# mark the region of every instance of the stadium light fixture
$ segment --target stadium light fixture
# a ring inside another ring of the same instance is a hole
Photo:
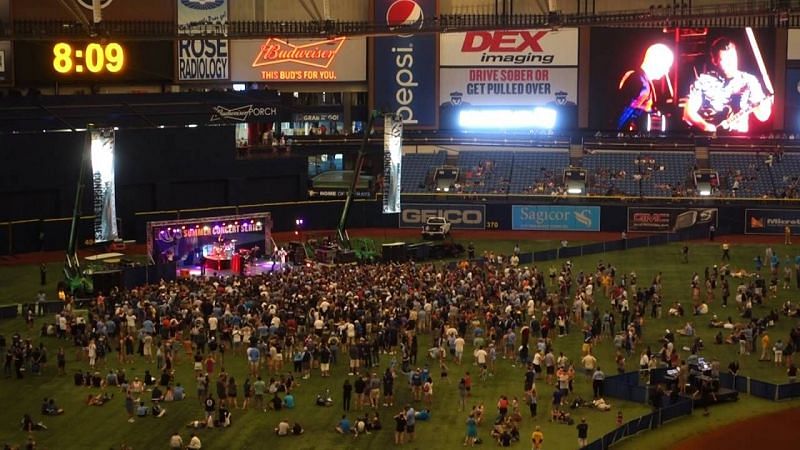
[[[700,196],[709,196],[711,195],[711,191],[709,190],[700,190],[699,192]]]
[[[531,109],[469,109],[461,111],[459,115],[459,124],[461,128],[480,129],[551,129],[555,127],[557,117],[557,113],[554,109],[542,107],[536,107]]]
[[[246,89],[246,84],[242,83],[234,83],[233,86],[233,91],[238,92],[245,91]]]

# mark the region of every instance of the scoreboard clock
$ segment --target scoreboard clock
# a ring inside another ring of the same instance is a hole
[[[53,47],[53,69],[60,74],[80,73],[87,72],[94,74],[108,73],[113,74],[121,72],[124,68],[125,62],[125,54],[124,47],[115,41],[104,44],[96,43],[90,43],[76,47],[66,42],[58,42]]]
[[[164,82],[173,80],[174,52],[174,45],[172,41],[132,41],[128,42],[112,40],[92,41],[73,41],[62,40],[49,42],[43,41],[18,41],[14,43],[16,55],[26,55],[15,67],[17,85],[81,82],[103,83],[126,82]]]

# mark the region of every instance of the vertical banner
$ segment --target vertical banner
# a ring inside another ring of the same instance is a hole
[[[94,213],[95,217],[94,226],[94,242],[106,242],[115,240],[119,236],[117,226],[115,200],[114,155],[115,135],[113,129],[99,129],[90,131],[91,135],[91,152]]]
[[[13,84],[12,45],[11,41],[0,41],[0,86],[7,85]]]
[[[384,121],[384,171],[383,194],[383,214],[401,213],[400,199],[401,195],[401,182],[400,178],[401,170],[402,148],[403,121],[392,115],[386,115]]]
[[[230,76],[229,65],[229,43],[227,39],[179,39],[177,43],[177,80],[184,81],[228,80]],[[178,24],[178,33],[182,36],[190,36],[210,34],[227,35],[228,15],[228,0],[177,0]]]
[[[373,58],[371,84],[371,108],[392,113],[400,117],[404,124],[411,128],[436,128],[438,111],[437,98],[438,37],[434,32],[429,34],[402,34],[372,38],[371,52]],[[386,24],[391,30],[399,32],[419,30],[423,27],[426,18],[431,19],[437,15],[438,0],[373,0],[373,18],[376,24]]]

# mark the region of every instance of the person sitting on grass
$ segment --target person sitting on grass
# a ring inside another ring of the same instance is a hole
[[[145,405],[144,401],[140,401],[139,405],[136,410],[136,415],[139,417],[144,417],[148,415],[150,411],[150,408],[146,406]]]
[[[692,322],[687,322],[684,327],[680,329],[677,331],[679,335],[687,337],[691,337],[695,335],[695,331],[691,323]]]
[[[380,417],[377,411],[376,411],[372,417],[370,419],[367,424],[367,429],[370,431],[374,431],[381,430],[382,428]]]
[[[26,413],[23,417],[21,421],[22,426],[22,430],[29,433],[33,431],[40,430],[46,430],[47,428],[41,421],[35,422],[30,415]]]
[[[89,394],[85,403],[89,406],[102,406],[113,398],[113,394],[109,395],[104,392],[94,395]]]
[[[347,419],[346,415],[341,415],[341,419],[335,429],[338,433],[346,435],[352,433],[351,426],[349,419]]]
[[[276,392],[273,397],[268,404],[269,408],[273,410],[278,411],[282,409],[284,405],[284,404],[283,400],[279,397],[278,393]]]
[[[58,415],[63,414],[64,410],[57,407],[53,398],[44,398],[41,410],[42,415],[54,416]]]
[[[159,418],[163,417],[166,413],[166,409],[161,407],[157,402],[153,404],[152,409],[152,413],[153,417],[158,418]]]
[[[274,429],[275,433],[279,436],[287,436],[290,434],[291,428],[288,419],[284,419],[279,422],[278,426]]]
[[[223,404],[220,404],[218,411],[218,417],[214,424],[215,427],[226,428],[231,426],[231,414],[227,407]]]
[[[293,426],[292,427],[292,434],[296,436],[302,435],[305,431],[301,424],[298,423],[300,422],[295,422]]]

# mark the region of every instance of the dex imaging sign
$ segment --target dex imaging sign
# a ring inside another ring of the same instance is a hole
[[[372,91],[371,101],[374,108],[391,111],[401,118],[404,125],[420,128],[436,128],[437,56],[438,39],[436,34],[405,34],[406,31],[418,31],[423,27],[426,18],[434,18],[437,13],[437,0],[374,0],[373,11],[373,18],[376,23],[385,24],[399,35],[373,38],[372,53],[373,64]]]
[[[600,231],[600,224],[601,208],[594,206],[550,206],[528,205],[513,205],[512,210],[512,230],[550,230],[573,231]]]

